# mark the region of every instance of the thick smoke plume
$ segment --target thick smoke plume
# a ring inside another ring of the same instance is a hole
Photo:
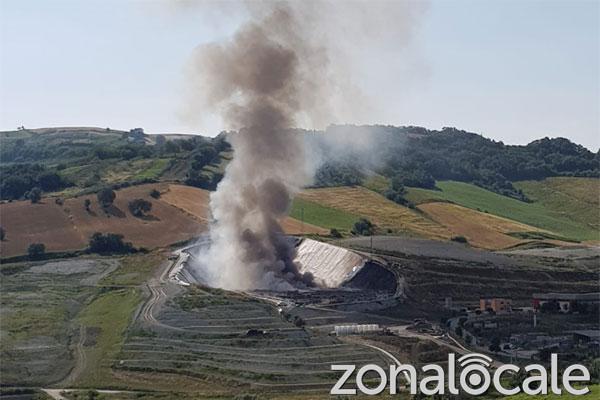
[[[278,221],[286,215],[293,195],[308,181],[301,138],[291,130],[295,124],[295,117],[302,110],[309,110],[314,103],[320,68],[327,66],[324,54],[318,48],[307,48],[308,44],[302,37],[292,10],[283,3],[275,6],[262,21],[250,23],[243,27],[229,43],[207,45],[198,50],[196,67],[204,83],[203,87],[208,103],[218,107],[227,122],[239,131],[229,136],[235,155],[228,166],[223,180],[211,197],[211,209],[214,221],[211,227],[211,244],[208,253],[200,256],[210,283],[220,287],[236,289],[261,288],[288,288],[291,281],[311,280],[300,275],[294,263],[294,246],[285,237]]]
[[[234,151],[234,157],[226,169],[225,176],[211,197],[212,224],[210,230],[210,247],[197,257],[197,268],[208,284],[229,289],[249,289],[256,288],[287,289],[299,281],[310,285],[310,277],[300,275],[294,261],[294,246],[284,235],[278,220],[286,216],[293,195],[312,178],[303,138],[292,130],[295,126],[312,127],[334,122],[337,107],[334,101],[350,93],[355,95],[347,103],[357,105],[361,104],[357,89],[344,83],[348,81],[345,67],[339,62],[334,69],[331,60],[333,42],[339,42],[365,32],[345,24],[344,11],[328,2],[263,2],[250,4],[251,21],[240,28],[230,41],[202,46],[195,53],[192,65],[194,90],[201,98],[201,110],[214,109],[220,114],[228,128],[237,131],[228,137]],[[354,15],[345,15],[355,20],[369,15],[361,12],[365,4],[356,3],[349,9]],[[382,23],[381,18],[390,18],[383,7],[369,26],[368,18],[360,21],[371,28]],[[331,35],[335,21],[340,22],[338,31]]]

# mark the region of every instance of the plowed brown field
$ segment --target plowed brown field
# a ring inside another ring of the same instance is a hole
[[[136,247],[157,248],[191,238],[206,230],[208,222],[208,210],[209,192],[201,189],[165,183],[135,186],[118,190],[114,205],[106,212],[101,209],[94,194],[65,200],[62,206],[55,203],[55,198],[44,198],[40,204],[32,204],[27,201],[17,201],[0,205],[0,224],[6,232],[6,239],[0,243],[0,252],[2,257],[9,257],[26,253],[30,243],[44,243],[47,251],[66,251],[83,249],[87,246],[90,236],[95,232],[123,234],[126,241],[131,241]],[[310,233],[327,234],[326,230],[306,224],[302,227],[300,222],[287,217],[281,224],[288,234]],[[142,198],[152,202],[152,210],[146,218],[135,218],[128,209],[128,202],[137,198]],[[160,199],[154,199],[148,195],[153,188],[162,192]],[[90,212],[86,211],[84,204],[86,198],[91,200]]]

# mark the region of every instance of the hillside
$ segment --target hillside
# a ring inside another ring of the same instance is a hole
[[[206,189],[213,189],[222,176],[225,165],[231,157],[230,147],[223,137],[208,138],[197,135],[146,135],[141,128],[124,131],[96,128],[46,128],[42,129],[28,129],[0,133],[0,173],[3,178],[0,184],[0,197],[6,200],[16,200],[27,198],[28,192],[36,186],[44,192],[69,197],[93,193],[107,186],[119,187],[163,181],[175,181]]]
[[[528,203],[497,194],[470,184],[451,181],[440,181],[435,184],[440,190],[432,190],[417,188],[409,188],[406,198],[417,205],[439,201],[450,202],[475,210],[495,215],[533,226],[573,240],[599,240],[598,221],[598,198],[600,194],[600,179],[592,178],[551,178],[541,181],[531,181],[515,183],[519,188],[530,197],[532,202]]]
[[[28,201],[18,201],[0,204],[0,219],[7,236],[0,244],[0,252],[4,258],[25,254],[30,243],[43,243],[49,252],[81,250],[87,247],[90,236],[95,232],[123,234],[124,240],[132,242],[135,247],[153,248],[162,247],[197,236],[206,230],[209,194],[205,190],[175,184],[160,183],[134,186],[118,190],[114,205],[106,212],[101,209],[94,194],[66,199],[62,205],[55,203],[56,198],[46,197],[38,204],[32,204]],[[282,222],[284,228],[289,234],[308,233],[326,234],[326,230],[288,218]],[[137,198],[142,198],[152,202],[152,209],[148,216],[142,218],[134,217],[128,209],[128,202]],[[149,194],[152,189],[158,189],[162,194],[159,199],[152,198]],[[87,198],[91,201],[90,212],[86,211],[84,203]]]
[[[326,228],[335,228],[345,234],[349,233],[354,222],[363,216],[375,223],[379,234],[400,235],[440,240],[447,240],[459,236],[465,237],[472,246],[493,250],[505,249],[532,242],[544,241],[553,245],[568,245],[569,243],[557,241],[558,237],[552,233],[536,227],[448,202],[432,201],[421,204],[414,210],[388,200],[378,193],[362,187],[336,187],[304,190],[294,201],[290,215],[297,219],[301,219],[312,224]],[[509,198],[498,196],[510,200]]]
[[[297,131],[305,137],[309,151],[324,161],[316,173],[314,187],[306,189],[294,200],[290,212],[292,218],[281,221],[287,232],[327,234],[333,228],[348,236],[354,223],[362,216],[377,224],[378,234],[396,234],[443,240],[463,235],[473,246],[497,250],[540,241],[547,245],[564,244],[568,241],[599,241],[599,202],[598,155],[565,139],[541,139],[526,146],[508,146],[476,134],[450,128],[437,131],[416,127],[353,126],[337,125],[322,131]],[[50,250],[70,250],[84,248],[90,234],[97,229],[120,233],[136,245],[148,247],[162,246],[198,233],[197,224],[207,224],[208,190],[215,189],[234,153],[222,134],[214,138],[185,135],[147,135],[139,128],[126,131],[103,128],[76,127],[29,129],[0,133],[0,196],[13,203],[2,205],[3,225],[9,241],[2,243],[3,256],[22,253],[32,241],[43,241]],[[95,203],[95,193],[106,187],[120,189],[117,207],[126,215],[108,221],[82,214],[82,202],[88,197]],[[142,221],[127,215],[127,201],[137,196],[147,196],[147,185],[159,185],[164,193],[155,210],[158,220]],[[33,188],[40,188],[47,200],[32,206],[26,200]],[[64,206],[53,203],[56,196],[62,198]],[[176,226],[177,232],[170,232],[169,224]],[[21,238],[18,245],[11,238]],[[347,148],[338,144],[348,142]]]

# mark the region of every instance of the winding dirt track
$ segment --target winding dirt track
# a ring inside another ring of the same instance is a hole
[[[73,384],[73,383],[85,369],[87,364],[87,360],[85,352],[83,347],[86,340],[86,328],[84,325],[80,325],[79,330],[79,337],[78,342],[75,347],[75,364],[73,368],[67,377],[62,380],[59,384],[61,386],[67,387]]]

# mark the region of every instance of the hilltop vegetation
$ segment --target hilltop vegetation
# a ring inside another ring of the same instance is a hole
[[[0,174],[4,177],[0,189],[1,198],[7,200],[23,199],[34,186],[46,193],[57,193],[66,197],[95,192],[106,186],[115,188],[164,180],[178,181],[201,188],[214,189],[223,174],[224,161],[231,158],[230,147],[222,135],[212,139],[200,136],[168,135],[146,135],[140,127],[127,132],[95,128],[57,128],[51,129],[22,130],[0,133]]]
[[[324,135],[310,135],[310,141],[314,149],[321,149],[324,157],[335,152],[336,148],[328,144],[328,137],[338,138],[341,143],[360,143],[357,149],[348,150],[349,156],[343,157],[336,163],[329,163],[322,167],[327,169],[326,173],[318,173],[317,186],[351,185],[346,178],[348,169],[356,168],[352,160],[360,160],[360,165],[390,179],[397,177],[406,186],[432,188],[433,180],[451,180],[471,183],[499,194],[526,201],[528,197],[512,182],[526,180],[535,180],[557,176],[600,177],[600,155],[591,151],[564,138],[551,139],[547,138],[534,141],[525,146],[506,145],[486,138],[480,135],[453,128],[444,128],[440,131],[416,127],[366,126],[333,126],[328,128]],[[372,154],[362,155],[360,149],[367,147]]]

